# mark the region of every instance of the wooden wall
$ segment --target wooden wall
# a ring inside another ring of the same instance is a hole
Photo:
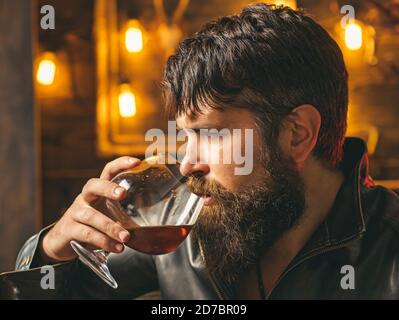
[[[35,124],[35,113],[32,84],[32,1],[20,0],[0,0],[0,173],[1,177],[0,182],[0,272],[13,269],[17,253],[23,242],[35,231],[35,213],[37,202],[38,181],[36,173],[37,157],[37,146],[34,134],[38,129],[38,123]]]

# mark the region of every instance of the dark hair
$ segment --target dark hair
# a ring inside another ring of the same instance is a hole
[[[265,140],[269,142],[276,138],[282,121],[295,107],[304,104],[312,104],[320,113],[322,121],[317,143],[313,152],[318,157],[334,167],[340,162],[345,131],[348,100],[348,77],[341,50],[337,44],[321,26],[301,11],[288,8],[260,3],[245,7],[240,14],[223,17],[206,25],[198,32],[181,43],[174,54],[168,60],[164,74],[163,87],[167,110],[177,115],[186,114],[197,115],[205,107],[226,109],[230,106],[245,108],[254,112],[256,119],[260,120],[262,131],[266,134]]]

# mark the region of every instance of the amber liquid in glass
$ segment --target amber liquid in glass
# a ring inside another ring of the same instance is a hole
[[[157,255],[169,253],[175,251],[179,245],[183,242],[190,232],[193,226],[191,225],[166,225],[162,226],[139,226],[127,229],[131,235],[130,240],[124,244],[131,248],[146,254]]]

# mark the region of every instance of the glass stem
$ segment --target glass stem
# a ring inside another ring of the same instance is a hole
[[[107,257],[108,259],[109,252],[106,251],[102,249],[97,249],[99,250],[94,250],[95,255],[102,261],[100,262],[106,263],[107,261]]]

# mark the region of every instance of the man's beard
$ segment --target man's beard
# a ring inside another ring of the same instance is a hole
[[[252,186],[240,186],[241,192],[230,192],[214,181],[206,181],[202,178],[190,177],[188,184],[194,193],[212,196],[214,203],[210,206],[204,207],[192,231],[194,239],[200,242],[206,258],[207,267],[211,273],[229,285],[236,281],[240,274],[256,261],[283,233],[294,226],[304,211],[305,201],[303,180],[299,175],[292,160],[282,158],[280,152],[272,152],[264,165],[266,176],[263,184]]]

